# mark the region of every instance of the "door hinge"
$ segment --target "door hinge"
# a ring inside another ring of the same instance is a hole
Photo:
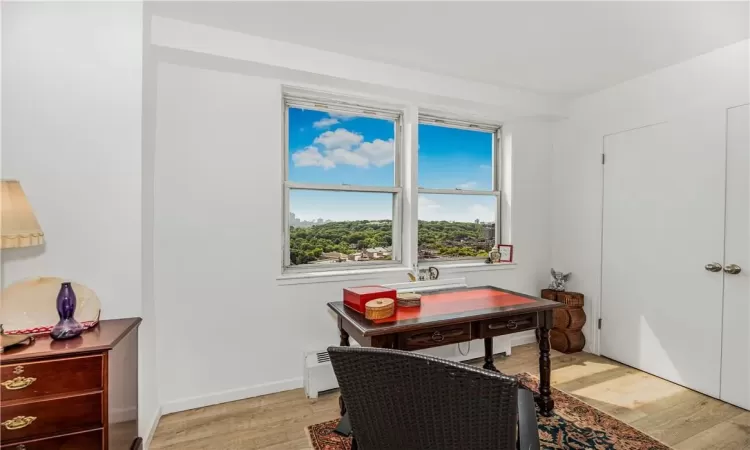
[[[601,329],[602,327],[602,320],[600,317],[598,320],[598,329]]]
[[[602,153],[601,158],[601,163],[604,164],[605,164],[605,155],[606,154]]]

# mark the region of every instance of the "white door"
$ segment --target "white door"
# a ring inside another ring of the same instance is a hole
[[[726,206],[725,271],[733,272],[731,265],[737,265],[741,270],[739,274],[725,273],[724,284],[724,309],[721,387],[721,399],[750,410],[750,180],[750,107],[744,106],[729,109],[727,113],[727,161]]]
[[[603,168],[602,305],[601,353],[605,356],[715,397],[719,396],[722,328],[722,272],[709,272],[704,265],[723,262],[725,165],[725,110],[717,110],[608,136],[604,140],[606,163]]]

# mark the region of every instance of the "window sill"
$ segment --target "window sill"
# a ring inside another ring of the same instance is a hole
[[[394,267],[377,267],[358,269],[352,269],[336,271],[302,272],[287,272],[275,278],[280,286],[292,285],[354,281],[358,280],[375,279],[390,275],[405,274],[412,271],[409,267],[402,266]],[[516,269],[517,263],[509,263],[489,264],[482,262],[472,262],[470,263],[452,263],[434,264],[441,272],[452,273],[458,273],[495,270],[505,270]]]
[[[411,270],[404,266],[376,267],[358,269],[336,270],[320,271],[316,272],[312,271],[306,272],[302,271],[286,272],[276,278],[280,285],[293,285],[302,284],[323,283],[369,279],[395,274],[405,274]]]
[[[490,264],[482,262],[477,262],[463,263],[458,262],[454,263],[433,264],[433,266],[438,268],[441,272],[444,271],[452,273],[455,272],[468,272],[494,270],[504,270],[515,269],[518,263],[498,263]]]

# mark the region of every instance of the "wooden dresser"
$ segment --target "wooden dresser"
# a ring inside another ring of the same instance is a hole
[[[79,450],[98,449],[121,450],[140,449],[142,440],[138,436],[138,328],[141,318],[103,320],[95,328],[74,339],[56,342],[46,335],[40,336],[29,346],[8,349],[6,353],[0,355],[0,450]]]

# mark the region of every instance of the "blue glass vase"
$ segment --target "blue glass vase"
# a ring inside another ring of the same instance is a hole
[[[60,340],[73,338],[78,336],[83,332],[83,327],[74,317],[76,305],[76,296],[73,290],[70,282],[63,282],[60,289],[57,299],[57,309],[60,319],[53,329],[50,334],[53,339]]]

